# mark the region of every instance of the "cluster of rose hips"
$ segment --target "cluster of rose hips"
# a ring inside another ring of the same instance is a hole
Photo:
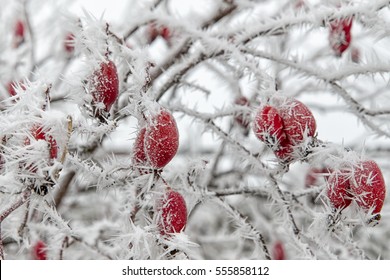
[[[364,161],[359,161],[353,164],[345,164],[345,167],[333,171],[328,181],[328,189],[327,194],[333,207],[340,210],[349,206],[353,200],[357,205],[367,213],[378,214],[381,210],[384,203],[386,192],[385,182],[381,171],[377,163],[371,160],[366,160]]]
[[[296,99],[282,96],[276,96],[269,103],[260,107],[256,114],[253,125],[253,130],[256,136],[269,147],[280,160],[284,162],[290,162],[295,159],[301,157],[305,147],[302,146],[308,137],[312,137],[315,135],[316,127],[316,123],[314,117],[309,109],[302,103]]]
[[[146,174],[160,170],[166,166],[170,162],[177,152],[179,144],[179,134],[176,122],[171,113],[164,108],[160,108],[148,117],[144,116],[146,119],[145,125],[141,127],[134,143],[133,154],[133,166],[139,170],[140,174]],[[187,221],[187,210],[185,201],[181,194],[167,187],[167,191],[158,199],[156,204],[157,222],[161,234],[168,234],[177,233],[183,230]]]
[[[293,98],[277,96],[272,99],[269,103],[264,105],[259,108],[254,119],[253,128],[255,135],[270,148],[281,162],[288,163],[301,158],[305,155],[306,146],[310,138],[314,137],[316,130],[316,123],[314,117],[309,109],[301,102]],[[356,162],[352,165],[345,163],[345,167],[332,171],[331,175],[327,177],[328,185],[327,195],[332,206],[336,209],[344,209],[354,200],[360,208],[369,213],[378,214],[381,210],[384,202],[386,190],[384,179],[380,169],[374,161],[370,160]],[[330,172],[326,169],[325,173]],[[319,172],[324,171],[322,168]]]

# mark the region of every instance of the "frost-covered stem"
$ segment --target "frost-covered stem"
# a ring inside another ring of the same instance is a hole
[[[193,44],[191,41],[191,38],[187,38],[189,39],[185,39],[181,44],[181,47],[178,48],[177,51],[172,54],[171,59],[167,60],[164,64],[157,68],[155,72],[153,72],[151,78],[153,81],[157,79],[161,74],[177,62],[177,58],[180,57],[187,55]],[[226,8],[219,11],[214,17],[202,24],[202,29],[206,29],[217,23],[222,19],[227,17],[233,13],[237,8],[237,6],[233,4]]]
[[[4,249],[2,237],[1,226],[1,222],[0,224],[0,259],[1,261],[4,260]]]
[[[143,186],[137,186],[136,192],[136,196],[137,200],[135,203],[134,207],[130,214],[130,219],[132,223],[135,223],[135,219],[137,214],[141,208],[140,206],[142,202],[143,202],[145,197],[144,193],[142,193],[142,190]],[[155,170],[153,176],[154,176],[153,180],[154,182],[151,187],[151,189],[153,188],[155,183],[158,178],[160,178],[162,179],[160,172],[161,171]],[[163,181],[165,183],[166,183],[164,179]]]
[[[56,207],[59,208],[69,188],[70,184],[74,177],[75,177],[76,173],[75,171],[70,171],[66,176],[61,186],[55,196],[54,201]]]
[[[7,209],[0,215],[0,223],[4,221],[4,219],[8,217],[11,213],[17,209],[26,202],[27,202],[30,197],[31,193],[31,191],[32,190],[28,189],[24,191],[23,192],[20,198],[15,202]]]
[[[367,110],[362,106],[354,99],[348,94],[348,92],[339,85],[333,81],[329,82],[332,86],[341,96],[352,109],[356,112],[355,115],[366,125],[378,134],[378,135],[385,136],[390,139],[390,133],[387,132],[381,129],[366,118]]]
[[[61,75],[58,75],[53,83],[53,90],[57,90],[60,86],[64,80],[64,79],[61,78]],[[61,69],[60,73],[64,74],[70,65],[73,58],[74,57],[68,57],[65,62]],[[60,101],[64,101],[65,97],[63,96],[51,100],[51,103]]]
[[[195,66],[210,56],[201,53],[195,57],[195,58],[178,72],[167,82],[163,86],[156,95],[156,100],[159,101],[166,91],[170,89],[174,84],[178,83],[181,79],[189,70],[194,68]],[[176,63],[176,58],[181,57],[189,53],[192,44],[189,38],[182,43],[182,47],[178,49],[178,51],[173,54],[172,58],[163,65],[156,70],[151,77],[152,81],[156,80],[161,74],[169,68]],[[202,25],[202,29],[207,29],[212,25],[217,23],[224,18],[225,18],[232,14],[237,8],[237,6],[231,3],[230,3],[229,7],[225,9],[220,10],[214,17]]]
[[[18,234],[22,239],[24,229],[25,229],[28,219],[30,211],[30,205],[31,201],[29,199],[26,204],[26,208],[23,220],[18,230]]]
[[[69,246],[68,241],[69,241],[69,237],[67,235],[63,240],[61,246],[61,248],[59,254],[59,260],[63,260],[63,253],[65,249]]]
[[[64,164],[66,156],[68,152],[68,148],[69,142],[73,129],[73,120],[71,116],[69,114],[67,117],[67,136],[65,145],[63,151],[60,161],[63,165]]]
[[[223,140],[223,141],[219,147],[218,151],[217,152],[214,157],[213,163],[207,175],[206,176],[205,185],[208,186],[209,186],[215,175],[215,172],[218,166],[218,164],[225,148],[226,144],[226,140]],[[232,125],[229,129],[230,132],[232,128]]]
[[[156,95],[156,101],[158,101],[163,97],[164,93],[170,89],[173,85],[179,82],[180,82],[181,78],[190,70],[194,68],[195,66],[201,62],[206,59],[206,55],[201,53],[202,54],[197,55],[193,58],[183,67],[170,79],[159,89]]]
[[[303,241],[302,239],[304,239],[301,237],[307,237],[303,235],[298,227],[294,217],[291,209],[291,205],[288,202],[278,184],[275,178],[271,175],[269,177],[280,198],[281,198],[283,203],[286,208],[287,214],[289,218],[290,222],[292,226],[293,232],[297,239]],[[306,246],[306,249],[312,257],[315,256],[315,255],[312,250],[309,246]]]
[[[81,238],[79,237],[73,236],[72,235],[73,239],[82,244],[86,247],[104,257],[110,260],[114,259],[113,258],[107,254],[103,252],[96,246],[94,246],[88,243]]]
[[[235,213],[235,215],[239,217],[242,223],[247,225],[251,230],[253,232],[254,232],[257,237],[257,241],[261,246],[262,249],[264,253],[265,259],[270,260],[271,260],[271,258],[267,245],[263,236],[251,223],[247,221],[247,217],[246,217],[240,212],[235,208],[224,200],[218,196],[218,200],[233,213]]]
[[[131,29],[124,35],[124,39],[123,40],[125,41],[133,35],[140,27],[140,25],[138,25],[136,26]],[[151,10],[153,10],[157,8],[164,0],[157,0],[153,5],[151,8]]]
[[[228,190],[214,191],[209,193],[210,195],[218,197],[222,197],[234,195],[249,195],[265,197],[269,197],[269,193],[265,191],[261,190],[250,189],[246,188],[242,188],[238,189]]]
[[[30,79],[32,79],[34,74],[35,69],[37,65],[36,64],[36,56],[35,51],[36,47],[35,40],[35,36],[31,25],[30,16],[27,10],[28,10],[27,4],[28,6],[29,1],[24,1],[23,6],[24,14],[26,25],[30,38],[31,49],[30,50],[31,68],[29,72],[30,73],[29,78]]]
[[[287,201],[276,180],[271,174],[269,177],[271,181],[272,184],[276,190],[279,196],[282,200],[284,205],[285,205],[290,221],[293,227],[293,231],[296,236],[299,236],[300,232],[300,231],[297,225],[291,210],[291,206],[290,205]]]
[[[31,193],[31,189],[30,191],[29,189],[24,191],[19,199],[15,202],[7,209],[0,215],[0,260],[4,260],[4,251],[2,238],[1,233],[1,224],[4,220],[6,218],[14,211],[17,209],[27,201],[29,200]]]

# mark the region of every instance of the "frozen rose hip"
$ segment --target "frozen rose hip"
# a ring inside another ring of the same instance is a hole
[[[351,204],[352,198],[351,190],[350,185],[350,171],[344,170],[335,170],[329,178],[328,183],[327,195],[330,201],[332,206],[336,209],[342,209],[347,207]]]
[[[7,89],[9,93],[11,96],[15,96],[17,92],[16,93],[16,88],[18,85],[21,89],[25,90],[26,89],[25,85],[21,82],[12,81],[7,84]]]
[[[25,39],[25,23],[21,20],[17,20],[14,27],[14,48],[18,48],[24,41]]]
[[[331,46],[333,50],[337,56],[341,56],[344,51],[348,48],[351,42],[352,37],[351,36],[352,18],[344,18],[342,19],[337,19],[330,22],[330,26],[329,41]]]
[[[95,70],[93,74],[90,79],[91,87],[91,91],[93,99],[93,105],[95,108],[95,112],[97,116],[101,114],[101,110],[108,112],[117,99],[119,92],[119,83],[117,69],[115,65],[112,61],[108,60],[100,63],[99,69]],[[101,104],[101,103],[105,106],[102,108],[97,104]]]
[[[168,164],[172,159],[175,155],[178,149],[179,143],[179,135],[175,119],[174,118],[171,113],[163,109],[162,109],[156,115],[152,117],[146,129],[145,135],[144,146],[144,150],[147,158],[149,162],[152,167],[158,169],[162,168]]]
[[[137,137],[134,143],[133,154],[133,162],[138,165],[143,165],[147,163],[147,158],[144,149],[144,143],[146,128],[142,128],[138,133]]]
[[[354,175],[351,181],[351,188],[354,195],[355,200],[358,205],[366,211],[371,211],[375,214],[380,212],[384,203],[385,198],[386,194],[386,188],[384,179],[381,171],[379,167],[375,162],[371,160],[362,161],[357,164],[354,170]]]
[[[299,145],[305,137],[311,137],[315,135],[316,129],[316,122],[310,110],[301,102],[293,98],[287,98],[279,105],[278,110],[279,114],[283,121],[284,126],[283,130],[287,137],[293,145]]]
[[[283,242],[278,241],[274,244],[272,252],[272,259],[275,260],[285,260],[285,252],[284,247],[282,243]]]
[[[156,209],[158,217],[157,223],[160,229],[160,233],[164,235],[169,234],[177,233],[181,232],[185,228],[187,221],[187,209],[185,201],[181,194],[173,190],[169,190],[163,197],[158,200]]]
[[[49,158],[52,159],[56,159],[58,154],[58,148],[56,140],[50,135],[49,135],[45,132],[44,132],[42,127],[38,125],[34,125],[31,130],[31,133],[33,137],[37,140],[43,140],[47,142],[49,148],[48,150]],[[25,142],[26,145],[30,145],[30,141],[28,137]]]
[[[47,260],[46,248],[46,244],[43,241],[39,240],[35,245],[33,248],[33,258],[36,260]]]
[[[255,117],[254,126],[254,130],[255,134],[260,140],[264,142],[274,150],[277,150],[280,143],[284,141],[287,137],[284,131],[284,126],[283,121],[278,112],[277,109],[269,105],[260,108]]]
[[[316,127],[316,123],[314,117],[309,109],[302,103],[293,98],[279,96],[273,99],[272,105],[266,105],[260,108],[255,117],[253,128],[256,136],[274,151],[275,155],[281,160],[287,162],[292,161],[296,157],[294,153],[297,146],[301,145],[307,137],[312,137],[315,135]]]

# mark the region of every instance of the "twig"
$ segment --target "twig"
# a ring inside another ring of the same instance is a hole
[[[0,260],[4,260],[4,248],[2,239],[1,228],[1,222],[0,225]]]
[[[101,255],[110,260],[112,260],[112,257],[105,253],[101,251],[98,247],[91,245],[85,241],[81,238],[79,237],[73,236],[72,235],[73,239],[82,244],[93,251]]]
[[[6,218],[14,211],[17,209],[27,201],[29,200],[31,194],[31,190],[29,189],[28,189],[24,191],[19,199],[15,202],[7,209],[0,215],[0,260],[4,260],[4,251],[2,239],[1,234],[1,224],[4,220]]]
[[[63,240],[60,251],[59,256],[59,260],[63,260],[63,253],[66,247],[67,248],[69,245],[68,240],[69,242],[69,238],[67,235]]]
[[[28,218],[30,211],[30,203],[31,203],[29,199],[26,204],[26,208],[24,217],[23,221],[18,230],[18,233],[21,238],[22,238],[24,229],[25,229],[28,219]]]
[[[0,215],[0,223],[4,221],[4,219],[8,217],[9,215],[10,214],[17,209],[22,205],[29,200],[31,194],[31,190],[29,189],[28,189],[24,191],[23,192],[20,198],[15,202],[7,209]]]
[[[219,197],[218,196],[218,200],[235,216],[238,216],[241,222],[248,226],[253,233],[257,236],[257,241],[261,246],[263,250],[265,259],[270,260],[271,260],[271,258],[267,245],[263,236],[248,220],[247,222],[247,217],[246,217],[231,205]]]
[[[75,171],[71,170],[66,176],[62,184],[59,188],[55,196],[54,201],[55,204],[57,208],[59,208],[69,188],[70,184],[72,180],[76,174]]]

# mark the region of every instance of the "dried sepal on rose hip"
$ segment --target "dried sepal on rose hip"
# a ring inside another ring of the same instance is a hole
[[[170,112],[164,109],[160,109],[157,113],[153,114],[149,120],[146,127],[144,139],[144,151],[148,162],[152,168],[156,169],[160,169],[166,166],[172,159],[176,154],[178,149],[179,143],[179,134],[176,122],[174,118]]]
[[[41,240],[39,240],[34,246],[32,251],[33,259],[38,260],[47,260],[47,247],[45,243]]]
[[[386,188],[384,179],[381,171],[378,165],[373,160],[366,160],[355,163],[349,170],[337,170],[333,172],[329,179],[328,186],[328,190],[327,194],[332,206],[337,209],[342,209],[348,207],[351,203],[352,199],[365,213],[376,214],[380,213],[383,206],[386,194]]]
[[[169,189],[156,201],[156,206],[157,224],[161,234],[164,235],[179,233],[184,230],[187,223],[187,210],[186,203],[183,197],[180,193],[170,189]]]
[[[94,111],[94,115],[98,117],[102,115],[103,112],[109,112],[112,106],[118,98],[119,90],[119,83],[118,74],[116,66],[113,61],[106,59],[108,60],[100,62],[99,67],[93,73],[89,78],[89,87],[92,97],[92,106]]]
[[[331,47],[336,55],[337,56],[341,56],[344,51],[349,47],[352,39],[351,32],[352,25],[353,19],[352,17],[347,17],[349,18],[344,18],[332,20],[330,23],[329,28],[330,28],[329,35],[329,40]]]
[[[386,188],[384,179],[381,171],[379,167],[375,161],[371,160],[367,160],[359,162],[355,165],[354,170],[353,176],[350,181],[351,181],[350,186],[354,196],[357,205],[365,211],[374,214],[379,214],[383,206],[386,194]]]
[[[286,97],[276,97],[272,100],[272,104],[266,104],[259,109],[256,115],[253,127],[255,135],[271,149],[280,160],[288,162],[295,159],[294,153],[297,147],[303,143],[307,137],[312,137],[315,135],[316,127],[316,123],[314,117],[309,109],[302,103],[294,98]]]

